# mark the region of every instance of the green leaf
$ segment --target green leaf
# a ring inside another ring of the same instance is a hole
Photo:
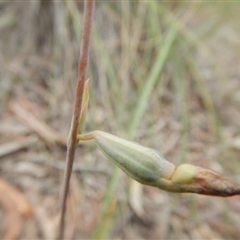
[[[84,127],[86,116],[88,108],[89,98],[89,80],[91,79],[89,79],[85,81],[84,88],[82,103],[82,106],[79,120],[78,129],[78,134],[81,134]]]

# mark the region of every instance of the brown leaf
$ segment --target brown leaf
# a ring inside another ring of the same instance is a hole
[[[5,212],[5,214],[4,218],[6,226],[3,234],[2,239],[9,239],[13,240],[18,238],[21,232],[22,227],[23,223],[23,217],[30,217],[33,213],[32,208],[30,204],[24,195],[16,188],[2,179],[0,179],[0,204]]]

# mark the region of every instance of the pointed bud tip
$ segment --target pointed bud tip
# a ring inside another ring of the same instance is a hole
[[[171,179],[173,184],[179,185],[180,192],[190,192],[214,196],[220,196],[224,197],[228,196],[239,195],[240,193],[240,186],[234,183],[222,176],[216,172],[196,166],[188,164],[183,164],[178,167],[175,171]]]
[[[194,178],[194,180],[199,184],[197,185],[202,186],[199,189],[199,193],[208,195],[219,196],[228,196],[239,195],[240,193],[240,187],[239,185],[232,182],[226,178],[222,176],[216,172],[209,170],[201,168],[200,167],[197,173]]]

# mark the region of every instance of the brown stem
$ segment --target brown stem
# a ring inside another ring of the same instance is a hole
[[[84,88],[85,76],[87,66],[89,50],[90,33],[91,31],[92,19],[95,2],[94,0],[85,0],[84,5],[84,14],[82,35],[82,39],[79,63],[78,70],[78,76],[77,87],[75,96],[74,109],[71,126],[69,134],[68,144],[66,158],[66,165],[63,182],[60,200],[60,205],[61,211],[59,235],[58,239],[62,239],[64,231],[65,221],[64,221],[66,209],[66,200],[69,188],[69,183],[71,175],[74,157],[77,140],[77,132],[82,103],[83,92]]]

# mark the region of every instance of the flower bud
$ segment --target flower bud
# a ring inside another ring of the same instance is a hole
[[[128,175],[132,178],[141,183],[150,185],[155,186],[159,177],[169,179],[173,173],[176,167],[171,163],[169,162],[159,153],[156,150],[144,147],[136,143],[122,139],[113,135],[104,132],[98,131],[94,131],[94,138],[100,150],[111,160]]]
[[[159,153],[156,150],[144,147],[136,143],[122,139],[113,135],[99,131],[95,131],[86,134],[78,135],[77,140],[89,140],[94,139],[100,150],[114,163],[132,178],[141,183],[157,187],[166,191],[184,193],[195,193],[216,196],[230,196],[240,194],[240,186],[230,181],[219,174],[213,171],[189,164],[183,164],[176,168],[173,164],[169,162]]]

